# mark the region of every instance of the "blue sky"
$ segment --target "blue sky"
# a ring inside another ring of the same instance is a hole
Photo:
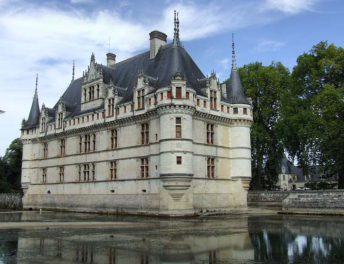
[[[136,0],[61,0],[57,1],[29,0],[0,0],[0,109],[7,113],[0,115],[1,132],[0,155],[4,154],[11,141],[20,135],[21,120],[28,117],[35,86],[35,75],[39,73],[39,101],[52,108],[56,102],[70,83],[72,70],[72,60],[76,62],[76,75],[80,77],[88,65],[91,53],[95,53],[97,62],[105,64],[110,40],[110,50],[117,55],[119,61],[149,49],[149,32],[156,29],[166,33],[170,42],[173,31],[173,9],[179,11],[180,23],[180,35],[184,46],[203,72],[208,75],[214,69],[221,81],[230,75],[231,43],[231,32],[235,33],[238,66],[258,61],[266,65],[278,60],[291,69],[296,63],[297,56],[310,50],[312,46],[323,40],[338,46],[344,46],[343,26],[344,22],[344,0],[225,0],[210,1]]]

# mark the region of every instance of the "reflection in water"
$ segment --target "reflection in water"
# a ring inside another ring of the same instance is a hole
[[[22,213],[12,212],[8,213],[0,213],[0,222],[20,222],[22,217]]]
[[[154,225],[149,227],[135,226],[134,221],[132,227],[128,228],[87,229],[23,230],[0,230],[0,262],[9,263],[79,263],[100,264],[135,263],[139,264],[160,263],[207,263],[211,264],[224,263],[290,263],[342,263],[344,259],[344,220],[333,221],[325,218],[303,219],[299,217],[285,217],[279,216],[259,217],[217,217],[205,219],[185,220],[151,220]]]
[[[301,223],[297,218],[288,217],[281,218],[279,223],[271,224],[259,232],[251,232],[252,243],[255,250],[255,260],[260,261],[269,261],[288,260],[288,263],[297,263],[304,261],[311,263],[342,263],[344,260],[344,224],[342,221],[339,225],[331,221],[332,227],[328,226],[328,220],[322,222],[315,218],[316,224],[311,221]]]

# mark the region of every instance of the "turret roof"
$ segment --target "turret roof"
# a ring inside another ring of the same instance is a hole
[[[28,119],[24,124],[22,128],[22,129],[26,129],[30,128],[35,127],[40,124],[39,123],[40,111],[39,104],[37,87],[38,77],[36,77],[36,87],[34,97],[32,103],[31,108]]]

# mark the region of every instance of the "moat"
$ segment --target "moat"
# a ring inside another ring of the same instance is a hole
[[[183,219],[168,219],[145,217],[103,215],[46,212],[0,212],[0,263],[91,263],[95,264],[136,263],[140,264],[157,263],[311,263],[344,263],[344,217],[308,216],[292,216],[272,214],[263,214],[220,216],[212,216]]]

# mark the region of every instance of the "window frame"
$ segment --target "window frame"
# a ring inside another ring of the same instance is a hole
[[[214,145],[215,139],[214,141],[215,135],[215,125],[213,124],[207,123],[206,126],[206,141],[208,145]]]
[[[141,158],[140,161],[140,176],[142,179],[145,178],[149,178],[149,159],[147,158]]]
[[[113,160],[115,161],[110,161],[110,180],[116,180],[117,178],[117,161]]]
[[[176,138],[182,138],[182,117],[176,117],[175,120],[175,134]]]
[[[215,177],[216,172],[215,171],[215,158],[210,157],[208,158],[207,159],[207,178],[210,179],[214,179]]]
[[[141,145],[148,145],[149,143],[149,123],[145,123],[141,124]]]

